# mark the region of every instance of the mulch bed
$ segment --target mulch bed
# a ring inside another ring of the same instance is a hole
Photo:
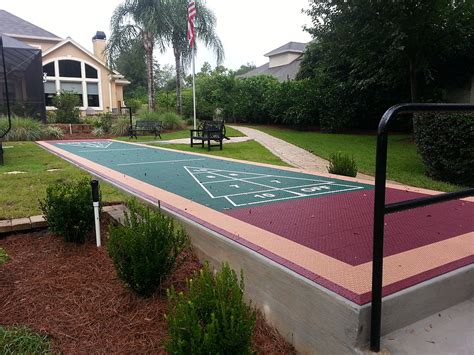
[[[47,334],[52,341],[54,351],[64,353],[152,353],[165,354],[163,342],[167,337],[167,326],[163,316],[167,310],[167,299],[164,290],[147,299],[140,298],[123,286],[116,276],[113,265],[107,254],[105,248],[97,249],[91,239],[84,245],[78,246],[64,242],[61,238],[50,235],[46,230],[29,234],[13,235],[0,240],[0,246],[6,250],[12,260],[0,267],[0,326],[25,325],[43,334]],[[254,350],[262,354],[295,354],[294,349],[274,330],[267,325],[259,314],[253,342]],[[184,290],[185,280],[201,266],[194,254],[187,252],[181,265],[172,275],[165,288],[173,284],[177,290]]]

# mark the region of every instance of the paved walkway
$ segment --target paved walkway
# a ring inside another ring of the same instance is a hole
[[[252,139],[253,139],[265,147],[285,162],[293,166],[303,169],[314,171],[327,173],[328,161],[290,143],[255,129],[247,127],[237,126],[230,126],[233,128],[240,131]]]

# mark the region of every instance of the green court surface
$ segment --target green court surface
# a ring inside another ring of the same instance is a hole
[[[200,155],[196,155],[164,149],[129,144],[115,141],[98,140],[96,141],[59,142],[52,143],[59,148],[152,185],[194,201],[217,210],[225,210],[255,205],[259,205],[291,200],[316,197],[374,188],[368,185],[278,169],[231,161]]]

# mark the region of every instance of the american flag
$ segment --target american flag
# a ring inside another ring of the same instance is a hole
[[[196,10],[195,1],[193,0],[189,0],[188,5],[188,31],[187,36],[190,48],[193,48],[194,43],[196,35],[195,28],[195,24]]]

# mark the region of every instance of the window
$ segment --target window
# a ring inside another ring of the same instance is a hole
[[[71,60],[60,60],[59,63],[59,76],[62,77],[80,78],[82,77],[81,72],[81,64],[79,61]]]
[[[86,76],[86,78],[98,78],[98,71],[89,65],[87,64],[85,64]]]
[[[55,70],[54,61],[43,66],[43,72],[46,73],[47,76],[55,76]]]
[[[97,108],[101,108],[102,103],[100,90],[99,70],[88,64],[80,60],[68,59],[60,59],[43,66],[43,70],[46,75],[44,79],[45,101],[47,106],[53,106],[52,100],[58,91],[69,91],[77,94],[80,100],[80,106],[83,110],[89,107]]]
[[[49,81],[44,84],[45,100],[45,105],[48,106],[54,106],[53,103],[53,99],[56,95],[56,89],[55,82]]]
[[[87,92],[88,106],[91,107],[98,107],[100,106],[99,101],[99,97],[98,84],[96,83],[87,83]]]
[[[80,100],[80,105],[84,104],[83,103],[83,96],[82,83],[80,82],[69,82],[61,81],[60,86],[60,90],[63,91],[67,91],[75,93],[79,96]]]

